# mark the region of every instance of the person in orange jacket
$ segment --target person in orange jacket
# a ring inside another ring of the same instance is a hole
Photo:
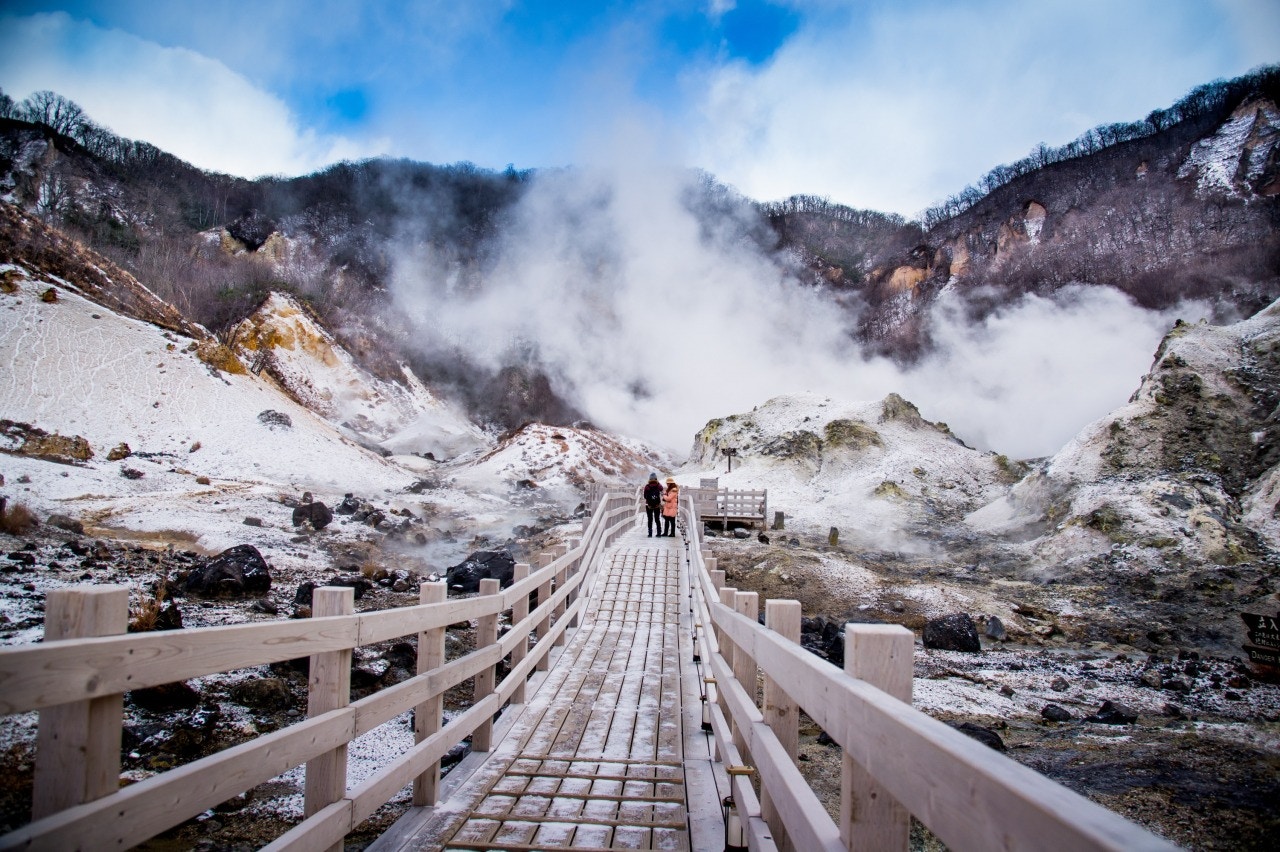
[[[678,486],[673,478],[668,477],[666,481],[666,489],[662,503],[662,511],[664,526],[661,536],[675,537],[675,520],[678,512],[679,492]]]

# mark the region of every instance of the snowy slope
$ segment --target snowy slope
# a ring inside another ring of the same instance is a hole
[[[913,405],[892,394],[883,401],[851,403],[811,394],[779,396],[747,412],[712,421],[696,436],[689,463],[676,478],[685,485],[697,485],[701,478],[718,476],[720,487],[769,490],[769,511],[784,511],[789,529],[839,527],[843,539],[891,549],[913,549],[913,537],[929,524],[951,519],[999,497],[1007,488],[1008,474],[994,455],[964,446],[945,427],[925,421]],[[732,473],[727,473],[723,448],[737,449]]]
[[[291,296],[273,292],[255,313],[238,325],[232,335],[235,350],[248,363],[274,377],[297,401],[334,423],[343,426],[400,454],[432,452],[437,458],[449,458],[488,444],[486,436],[462,414],[434,395],[404,365],[400,382],[385,381],[368,372]]]
[[[541,424],[528,424],[501,437],[496,447],[482,454],[463,460],[451,468],[458,482],[483,487],[484,483],[501,482],[528,489],[538,489],[550,495],[576,495],[593,483],[624,484],[642,484],[649,472],[658,470],[659,460],[653,451],[634,441],[584,427],[554,427]]]
[[[414,480],[411,474],[350,441],[268,381],[250,375],[219,372],[197,358],[193,341],[146,323],[121,316],[60,287],[55,302],[39,298],[52,282],[37,282],[15,274],[16,291],[0,297],[0,417],[49,432],[86,438],[95,455],[83,467],[10,456],[0,457],[11,493],[20,475],[33,480],[20,497],[40,512],[67,511],[66,500],[126,528],[159,529],[175,521],[179,497],[213,494],[224,484],[242,493],[310,490],[326,495],[402,488]],[[292,426],[268,425],[258,416],[268,410],[287,416]],[[123,442],[137,455],[108,462],[107,454]],[[120,475],[125,467],[144,472],[143,478],[130,479]],[[214,533],[209,545],[217,547],[225,536]],[[197,483],[196,476],[209,477],[210,487]],[[11,440],[5,449],[18,449]]]

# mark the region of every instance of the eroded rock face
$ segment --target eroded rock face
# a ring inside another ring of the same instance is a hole
[[[185,580],[183,588],[187,593],[207,597],[240,597],[265,593],[271,589],[271,576],[269,566],[255,546],[245,544],[234,546],[217,555],[205,565],[192,570]]]

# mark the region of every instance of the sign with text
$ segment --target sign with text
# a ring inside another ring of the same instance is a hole
[[[1251,662],[1275,666],[1280,666],[1280,613],[1274,616],[1249,613],[1240,613],[1242,620],[1246,623],[1248,644],[1242,646],[1248,655]]]

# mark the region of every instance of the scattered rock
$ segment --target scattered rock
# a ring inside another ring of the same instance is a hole
[[[136,706],[154,713],[165,713],[193,709],[200,705],[200,693],[186,683],[181,681],[173,683],[131,691],[126,694],[127,699]]]
[[[1050,703],[1044,706],[1040,712],[1042,717],[1048,721],[1059,723],[1069,721],[1074,717],[1068,710],[1056,704]]]
[[[1050,688],[1055,691],[1064,692],[1070,688],[1070,686],[1066,679],[1059,675],[1055,677],[1050,684]]]
[[[1098,711],[1092,715],[1086,717],[1086,721],[1097,723],[1118,725],[1131,724],[1137,721],[1138,717],[1137,711],[1123,704],[1108,700],[1103,702]]]
[[[249,607],[250,611],[271,615],[278,615],[279,609],[273,602],[266,598],[261,598],[254,601]]]
[[[995,731],[980,726],[970,722],[958,723],[949,723],[950,726],[998,752],[1005,752],[1007,749],[1002,739]]]
[[[243,519],[243,524],[248,526],[261,527],[264,525],[261,518],[250,516],[248,516]]]
[[[292,516],[292,525],[297,526],[310,525],[314,530],[321,530],[333,521],[333,512],[322,502],[307,502],[294,509]]]
[[[133,454],[131,449],[127,443],[122,442],[107,453],[107,461],[118,461],[129,457]]]
[[[146,474],[138,469],[126,466],[121,468],[120,475],[124,478],[132,480],[142,479]]]
[[[255,546],[246,544],[232,547],[217,555],[205,565],[192,570],[186,579],[183,587],[186,592],[206,597],[239,597],[252,594],[261,594],[271,590],[270,568]]]
[[[957,613],[927,621],[923,631],[923,643],[926,648],[966,652],[981,652],[981,647],[976,625],[967,613]]]
[[[238,682],[230,690],[230,698],[239,705],[261,710],[274,710],[283,709],[293,704],[292,696],[285,681],[279,678],[254,678]]]
[[[268,409],[261,412],[256,416],[259,422],[271,429],[290,429],[292,426],[292,421],[289,415],[282,412]]]
[[[995,616],[990,616],[985,620],[984,631],[984,635],[992,640],[1002,642],[1007,639],[1007,632],[1001,620]]]
[[[462,593],[471,593],[478,592],[481,579],[498,579],[503,588],[511,585],[513,579],[515,560],[507,551],[475,551],[460,564],[447,568],[446,581],[451,591]]]

